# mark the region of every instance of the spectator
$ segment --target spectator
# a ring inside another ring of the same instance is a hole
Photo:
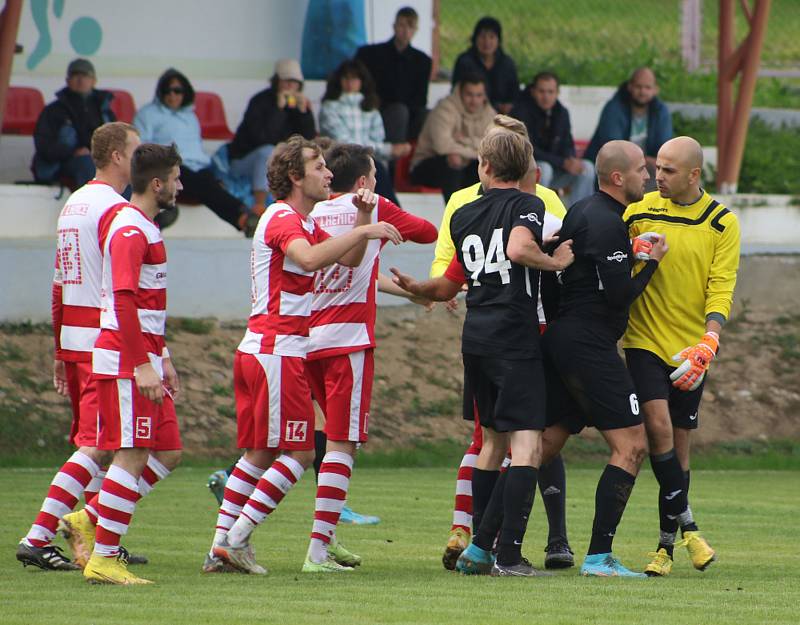
[[[276,144],[284,141],[294,134],[299,134],[308,139],[314,138],[316,132],[314,119],[308,98],[302,92],[304,79],[298,61],[294,59],[280,59],[276,64],[270,87],[252,97],[233,140],[228,147],[231,173],[238,176],[247,176],[251,180],[254,199],[252,213],[259,215],[264,212],[267,192],[266,164]]]
[[[380,101],[380,110],[383,117],[387,140],[392,143],[402,143],[417,138],[425,119],[432,60],[427,54],[411,46],[411,41],[418,28],[418,13],[411,7],[403,7],[397,12],[393,26],[395,35],[388,42],[360,47],[355,57],[362,62],[376,81],[376,88]]]
[[[502,28],[500,22],[492,17],[483,17],[476,23],[471,40],[471,47],[457,58],[452,77],[452,85],[458,84],[465,75],[479,74],[484,76],[488,98],[492,106],[504,115],[509,113],[519,93],[519,81],[514,61],[502,50]]]
[[[48,183],[58,181],[60,177],[70,177],[76,189],[95,177],[95,167],[90,154],[90,142],[93,131],[106,122],[117,121],[110,107],[113,96],[109,91],[95,90],[96,76],[94,65],[86,59],[79,58],[72,61],[67,68],[66,86],[56,93],[56,100],[45,107],[37,121],[34,133],[35,152],[32,165],[35,181]]]
[[[617,139],[628,140],[640,146],[644,152],[651,183],[654,184],[655,159],[659,149],[665,142],[673,137],[673,131],[671,117],[665,104],[657,97],[658,91],[656,77],[653,71],[645,66],[635,70],[628,81],[622,84],[615,95],[604,106],[596,129],[585,154],[586,158],[594,161],[600,148],[609,141]]]
[[[556,189],[569,188],[570,192],[564,199],[564,203],[569,207],[575,202],[593,193],[595,174],[593,163],[576,157],[569,112],[558,99],[559,89],[559,81],[557,76],[550,72],[540,72],[520,95],[510,114],[524,123],[534,147],[535,158],[541,170],[540,185]]]
[[[393,144],[386,141],[383,119],[377,109],[378,99],[372,78],[363,64],[357,60],[346,60],[329,76],[319,115],[320,133],[341,143],[358,144],[372,148],[375,155],[376,177],[377,183],[374,191],[398,204],[386,164],[390,158],[400,158],[410,153],[412,147],[406,142]]]
[[[180,177],[183,185],[182,194],[188,195],[207,206],[222,219],[241,231],[247,229],[248,207],[225,190],[212,172],[211,159],[203,150],[200,125],[194,110],[195,91],[187,77],[177,69],[169,68],[159,78],[154,99],[138,111],[133,124],[139,129],[142,141],[167,145],[175,143],[181,155]]]
[[[427,117],[411,164],[410,177],[413,183],[442,188],[445,203],[454,191],[478,182],[477,164],[479,143],[496,112],[487,100],[484,80],[481,75],[465,75],[457,85],[453,93],[440,101]]]

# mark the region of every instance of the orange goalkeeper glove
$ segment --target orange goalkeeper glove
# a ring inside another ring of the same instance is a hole
[[[688,347],[672,357],[672,361],[682,362],[670,376],[673,385],[683,391],[693,391],[701,384],[707,371],[719,348],[719,334],[710,331],[705,333],[700,342],[696,345]]]
[[[654,232],[647,232],[638,236],[631,241],[633,255],[636,260],[646,261],[650,260],[650,253],[654,243],[656,243],[662,235]]]

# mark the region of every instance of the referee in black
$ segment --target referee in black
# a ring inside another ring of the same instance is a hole
[[[548,427],[544,436],[544,463],[560,451],[569,436],[588,426],[596,427],[608,443],[611,455],[597,486],[591,543],[580,572],[586,576],[647,577],[626,569],[612,554],[612,541],[647,449],[646,435],[636,393],[629,373],[617,350],[617,344],[627,325],[630,305],[644,289],[668,249],[664,236],[657,236],[645,268],[632,278],[633,256],[627,228],[621,217],[627,205],[642,199],[648,174],[642,149],[629,141],[611,141],[601,148],[596,161],[600,191],[574,204],[567,212],[560,234],[562,239],[572,239],[576,261],[560,275],[561,288],[558,315],[543,336],[546,371],[548,375],[547,398]]]
[[[503,449],[494,472],[494,483],[473,481],[474,498],[497,512],[484,515],[471,543],[461,555],[456,568],[465,573],[490,573],[497,576],[533,576],[540,575],[521,554],[521,547],[534,498],[541,455],[541,433],[545,426],[545,383],[537,315],[539,270],[558,271],[572,263],[571,241],[561,243],[551,257],[542,251],[543,201],[519,190],[519,182],[527,173],[533,154],[529,138],[511,129],[520,123],[498,114],[479,146],[479,176],[486,193],[454,213],[450,227],[457,254],[443,276],[420,283],[392,268],[396,283],[406,290],[434,301],[448,301],[467,283],[467,312],[462,335],[464,370],[464,419],[473,420],[476,405],[484,435],[484,448]],[[513,462],[502,478],[497,477],[503,457],[510,444]],[[492,543],[500,531],[496,562],[492,555]]]

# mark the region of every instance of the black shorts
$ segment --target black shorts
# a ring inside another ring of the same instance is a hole
[[[657,399],[667,400],[671,419],[673,426],[685,429],[696,429],[699,424],[699,408],[705,382],[705,378],[698,388],[692,391],[681,391],[673,386],[669,376],[677,368],[670,366],[652,352],[642,349],[625,349],[627,364],[641,403]]]
[[[562,424],[574,435],[587,425],[602,430],[619,429],[638,425],[643,422],[635,389],[629,373],[617,350],[615,339],[599,328],[578,320],[562,319],[550,324],[543,337],[547,383],[547,425]]]
[[[492,356],[482,356],[471,354],[463,354],[464,372],[464,391],[463,414],[465,420],[474,421],[476,411],[482,426],[500,432],[531,430],[543,430],[546,424],[545,411],[545,383],[542,359],[531,359],[513,360]]]

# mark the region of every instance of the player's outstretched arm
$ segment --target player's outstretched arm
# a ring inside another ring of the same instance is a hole
[[[396,244],[402,242],[402,237],[395,227],[385,222],[379,222],[371,225],[357,226],[348,232],[337,237],[333,237],[315,245],[309,244],[307,240],[298,238],[290,242],[286,250],[286,254],[291,260],[305,271],[312,272],[337,262],[347,266],[357,266],[363,258],[364,248],[360,246],[370,239],[386,239]],[[352,248],[357,246],[361,247],[360,252],[356,249],[354,254],[348,254]]]
[[[406,291],[418,296],[434,301],[448,301],[453,299],[461,290],[461,286],[462,282],[456,282],[444,276],[430,279],[421,282],[408,275],[402,273],[396,268],[389,269],[395,276],[393,279],[394,283]]]
[[[574,255],[572,251],[572,239],[564,241],[557,247],[552,256],[544,252],[534,238],[533,234],[528,228],[521,226],[516,226],[511,231],[506,251],[507,257],[513,262],[533,268],[548,271],[559,271],[564,269],[574,261]]]
[[[432,301],[409,292],[405,290],[398,285],[389,277],[379,272],[377,280],[378,291],[388,294],[407,299],[413,303],[423,306],[428,311],[432,310],[434,305]]]

